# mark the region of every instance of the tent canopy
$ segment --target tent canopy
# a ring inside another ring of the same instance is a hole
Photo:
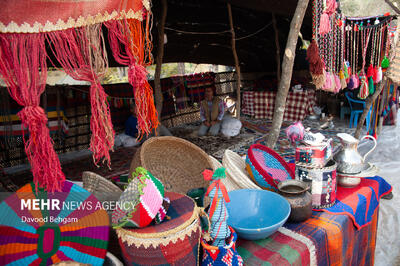
[[[234,65],[234,61],[231,46],[231,37],[227,6],[227,2],[231,2],[233,19],[236,37],[236,47],[242,71],[249,72],[271,72],[276,71],[276,57],[275,34],[272,21],[272,12],[276,15],[281,55],[281,59],[285,47],[291,20],[297,4],[296,0],[269,1],[265,0],[248,0],[244,1],[238,0],[223,1],[203,0],[168,0],[168,8],[165,28],[166,40],[163,62],[182,62],[205,63],[225,65]],[[155,18],[153,32],[154,55],[157,50],[157,23],[161,13],[161,5],[159,0],[154,0],[152,8]],[[312,15],[310,2],[301,31],[305,39],[311,39],[312,31]],[[300,56],[297,60],[304,60],[304,57]]]

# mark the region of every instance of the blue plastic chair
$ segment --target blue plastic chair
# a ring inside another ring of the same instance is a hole
[[[349,128],[356,127],[358,122],[358,116],[362,114],[365,107],[366,103],[365,101],[353,99],[351,96],[352,92],[345,92],[345,95],[348,100],[350,108],[350,119]],[[366,121],[366,128],[367,132],[369,131],[370,123],[370,119],[372,110],[372,106],[367,114]]]

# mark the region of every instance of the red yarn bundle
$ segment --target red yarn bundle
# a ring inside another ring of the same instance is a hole
[[[315,40],[312,40],[312,41],[307,51],[307,59],[309,63],[309,69],[313,80],[313,84],[315,85],[317,89],[321,89],[324,85],[326,80],[325,79],[325,72],[324,70],[325,66],[320,56],[319,51],[317,44]]]
[[[111,49],[115,58],[120,64],[129,65],[128,72],[128,81],[133,86],[133,90],[136,106],[136,112],[139,128],[139,139],[141,139],[144,134],[148,135],[152,129],[158,127],[158,117],[153,98],[153,91],[147,80],[147,71],[144,65],[144,49],[132,49],[135,48],[140,48],[137,46],[145,46],[143,42],[142,29],[139,21],[128,21],[127,20],[117,21],[113,20],[105,23],[108,29]],[[130,45],[129,39],[135,40],[135,45]]]
[[[309,67],[310,73],[314,74],[315,75],[322,75],[325,67],[323,62],[320,56],[319,51],[317,44],[315,40],[312,40],[312,41],[307,50],[307,55],[306,59],[307,59],[309,63]]]
[[[103,162],[107,161],[108,166],[111,165],[109,151],[113,151],[115,133],[112,125],[109,107],[107,99],[107,95],[100,83],[100,77],[104,76],[107,70],[108,64],[106,55],[103,49],[101,24],[97,24],[79,28],[47,33],[48,40],[53,50],[53,53],[65,72],[73,78],[77,80],[87,81],[91,83],[90,92],[91,110],[92,114],[91,119],[90,126],[92,134],[91,138],[90,149],[93,153],[93,158],[96,166],[103,157]]]
[[[53,144],[47,126],[47,118],[43,109],[39,106],[40,100],[40,96],[45,89],[47,74],[45,39],[42,33],[35,34],[0,34],[0,73],[7,86],[10,95],[18,104],[25,107],[18,114],[21,120],[23,126],[27,127],[29,131],[29,140],[23,138],[27,157],[31,165],[31,170],[33,174],[33,180],[37,187],[42,187],[51,192],[60,191],[65,177],[61,170],[61,166],[57,155],[54,150]]]

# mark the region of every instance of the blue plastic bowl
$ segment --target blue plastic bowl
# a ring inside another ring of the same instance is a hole
[[[229,213],[228,224],[235,229],[240,238],[251,240],[263,239],[269,236],[278,230],[287,220],[290,214],[291,208],[289,202],[283,197],[277,193],[265,190],[249,189],[242,189],[240,190],[235,190],[228,193],[230,200],[226,205]]]

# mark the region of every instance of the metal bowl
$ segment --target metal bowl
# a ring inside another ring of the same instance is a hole
[[[348,176],[339,174],[337,176],[337,181],[339,186],[346,187],[354,187],[360,184],[361,180],[361,178],[357,177]]]

